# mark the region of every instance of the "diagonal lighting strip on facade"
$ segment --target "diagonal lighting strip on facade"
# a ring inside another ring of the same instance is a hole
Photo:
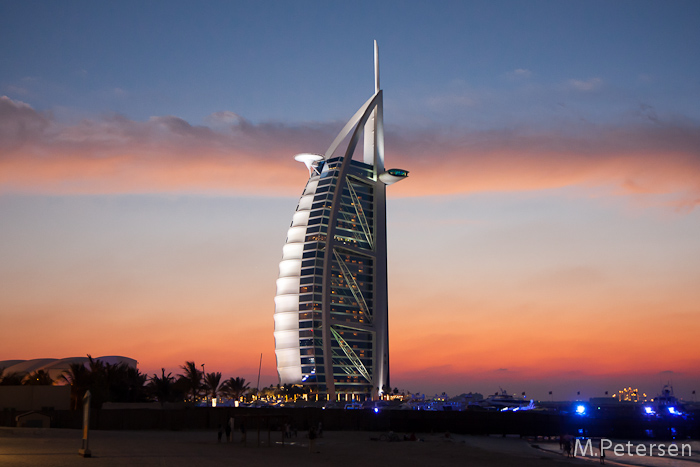
[[[336,328],[343,328],[353,332],[357,332],[368,333],[372,334],[376,332],[373,328],[361,324],[344,322],[334,322],[333,325]]]
[[[339,354],[334,350],[331,352],[334,358],[333,362],[335,363],[333,364],[338,366],[348,375],[357,377],[358,373],[350,368],[354,368],[354,365],[349,365],[343,364],[342,359],[348,358]]]
[[[372,380],[367,370],[359,358],[352,349],[347,343],[333,327],[330,327],[331,332],[336,339],[340,346],[343,351],[353,364],[355,367],[368,382],[371,382]]]
[[[354,364],[350,365],[345,364],[343,359],[349,357],[341,355],[339,353],[332,349],[332,358],[334,366],[338,366],[347,374],[351,376],[357,376],[359,372],[353,371],[349,367],[355,368]],[[323,345],[320,342],[319,345]]]
[[[333,252],[341,270],[343,276],[359,306],[367,318],[368,322],[371,324],[372,320],[372,316],[362,294],[362,293],[358,285],[347,266],[338,252],[334,248]]]
[[[370,247],[370,249],[374,249],[372,235],[359,199],[353,187],[350,179],[348,177],[346,185],[350,194],[352,201],[352,203],[358,216],[359,222],[365,235],[367,241]]]

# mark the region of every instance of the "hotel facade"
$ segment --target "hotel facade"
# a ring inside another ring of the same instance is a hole
[[[383,105],[379,79],[377,46],[375,41],[375,92],[347,123],[324,154],[298,154],[295,159],[305,164],[309,171],[309,178],[292,219],[279,267],[274,316],[277,369],[281,384],[303,384],[322,400],[363,400],[380,396],[389,386],[388,308],[387,303],[386,186],[407,177],[408,171],[384,168]],[[360,161],[353,158],[362,140]]]

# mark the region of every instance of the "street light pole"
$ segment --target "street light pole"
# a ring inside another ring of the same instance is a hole
[[[205,369],[204,371],[205,364],[203,363],[201,364],[202,370],[202,384],[204,387],[205,383]],[[205,406],[207,406],[207,398],[206,387],[205,390],[205,394],[204,396]]]

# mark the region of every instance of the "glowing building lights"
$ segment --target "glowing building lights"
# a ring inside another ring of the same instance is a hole
[[[633,402],[638,403],[647,401],[647,395],[644,393],[642,393],[636,388],[633,389],[631,386],[626,388],[619,390],[617,394],[613,394],[612,397],[617,399],[620,402]]]

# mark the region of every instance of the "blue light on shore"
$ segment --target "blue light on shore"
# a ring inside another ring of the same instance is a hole
[[[584,415],[586,411],[586,409],[584,405],[578,405],[575,410],[578,415]]]

